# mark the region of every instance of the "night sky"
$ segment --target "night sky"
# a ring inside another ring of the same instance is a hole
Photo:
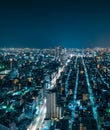
[[[13,0],[15,1],[7,0],[0,0],[0,47],[22,47],[49,48],[54,47],[58,45],[69,48],[71,47],[74,48],[101,47],[110,47],[110,4],[109,0],[34,0]]]

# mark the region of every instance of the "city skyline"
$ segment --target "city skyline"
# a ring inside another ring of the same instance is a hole
[[[106,130],[110,130],[110,67],[110,51],[107,49],[98,48],[90,49],[63,49],[59,47],[54,48],[56,49],[29,49],[15,48],[17,49],[9,48],[1,48],[0,51],[0,129],[4,129],[9,130],[9,129],[26,130],[53,130],[57,129],[62,130],[99,130],[103,129]]]
[[[110,7],[109,9],[110,2],[106,0],[99,1],[97,0],[89,0],[91,1],[84,0],[83,2],[80,0],[76,1],[66,0],[57,0],[49,1],[51,0],[43,1],[45,0],[37,1],[36,2],[32,0],[33,1],[1,1],[0,4],[0,15],[1,19],[0,24],[0,47],[19,47],[42,48],[49,48],[57,46],[57,45],[61,45],[62,47],[71,48],[82,48],[105,47],[109,47],[110,41]]]

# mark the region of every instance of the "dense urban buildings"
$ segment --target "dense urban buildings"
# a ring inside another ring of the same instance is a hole
[[[95,48],[91,49],[89,48],[85,49],[69,48],[71,49],[62,48],[60,45],[52,49],[41,49],[19,48],[1,48],[0,51],[0,130],[64,130],[110,130],[110,67],[110,48]]]

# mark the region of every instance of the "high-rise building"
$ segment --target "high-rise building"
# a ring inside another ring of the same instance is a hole
[[[57,46],[56,48],[55,46],[55,53],[56,59],[60,58],[61,54],[61,50],[62,50],[61,46]]]
[[[59,118],[59,120],[62,116],[62,108],[56,105],[56,93],[49,93],[51,94],[47,94],[47,102],[46,106],[47,108],[47,112],[46,117],[49,118]]]

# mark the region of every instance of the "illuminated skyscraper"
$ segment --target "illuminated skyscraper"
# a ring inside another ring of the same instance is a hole
[[[61,46],[57,46],[56,48],[55,46],[55,53],[56,59],[59,59],[61,55]]]

